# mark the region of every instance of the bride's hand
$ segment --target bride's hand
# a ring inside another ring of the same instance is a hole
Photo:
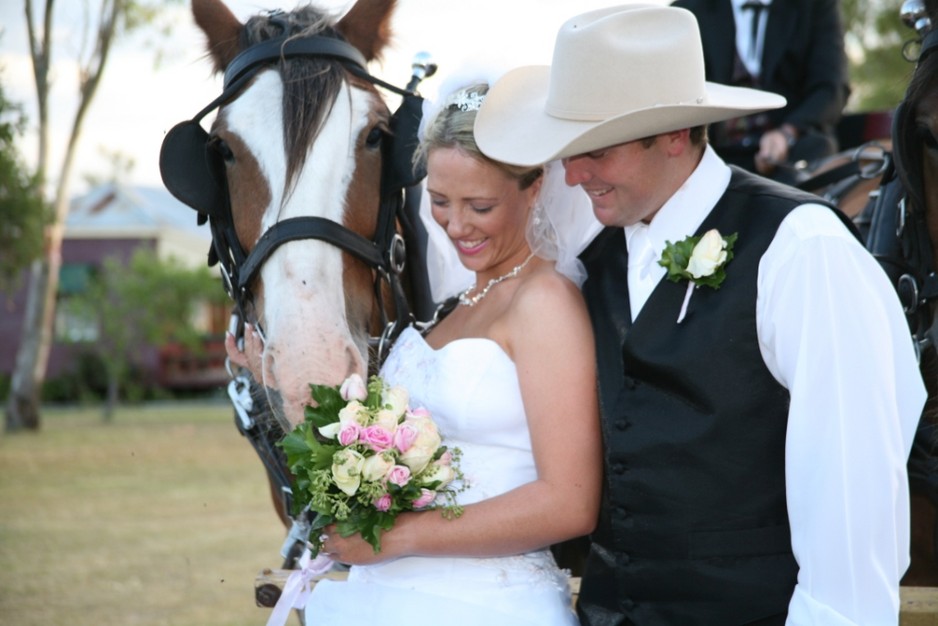
[[[262,367],[263,343],[259,335],[251,324],[245,324],[244,331],[244,345],[242,350],[238,348],[234,336],[230,333],[226,333],[225,344],[226,351],[231,362],[248,370],[256,381],[262,381]]]
[[[400,532],[399,526],[402,522],[406,524],[406,519],[410,514],[403,514],[397,518],[394,528],[380,534],[382,551],[375,553],[373,546],[363,539],[359,533],[355,533],[347,537],[342,537],[335,525],[330,525],[323,529],[322,533],[327,537],[322,545],[321,554],[325,554],[337,562],[352,565],[365,565],[379,563],[404,555],[396,553],[393,547],[395,543],[394,538],[395,531]]]
[[[390,558],[383,552],[375,553],[373,547],[361,537],[360,533],[355,533],[347,537],[342,537],[335,526],[331,525],[324,529],[324,533],[327,537],[322,546],[320,554],[328,555],[333,561],[350,565],[365,565],[379,563]],[[382,534],[382,543],[386,535]]]

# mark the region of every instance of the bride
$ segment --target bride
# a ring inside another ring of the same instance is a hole
[[[363,625],[406,625],[565,626],[578,624],[571,606],[568,575],[557,567],[548,546],[590,533],[596,524],[600,500],[602,456],[592,330],[579,288],[577,253],[599,229],[599,224],[572,217],[593,214],[572,206],[581,190],[565,187],[559,162],[544,168],[519,168],[492,161],[478,152],[472,132],[475,115],[488,89],[484,82],[457,90],[428,124],[419,157],[426,160],[430,214],[440,228],[430,233],[431,247],[439,252],[430,262],[430,275],[437,278],[436,292],[453,292],[452,283],[462,280],[455,308],[425,335],[410,327],[396,341],[380,373],[389,385],[407,388],[411,406],[429,409],[448,446],[461,448],[466,490],[458,495],[465,513],[449,520],[436,511],[403,514],[383,537],[379,554],[357,534],[344,538],[328,526],[322,551],[338,562],[352,564],[347,581],[319,581],[306,604],[305,621],[308,626]],[[466,269],[453,268],[452,257]]]
[[[567,576],[558,569],[547,546],[591,532],[596,522],[600,495],[601,453],[594,356],[590,323],[577,285],[556,270],[556,236],[525,236],[530,221],[536,231],[548,230],[551,212],[534,205],[573,197],[576,191],[563,189],[563,168],[518,168],[489,160],[478,151],[471,133],[475,116],[488,88],[478,83],[455,92],[428,125],[420,151],[426,160],[430,211],[473,280],[459,295],[457,307],[424,337],[413,328],[404,331],[381,370],[387,383],[408,388],[412,406],[425,406],[439,424],[448,446],[460,447],[468,489],[459,496],[466,512],[452,521],[433,511],[403,515],[383,538],[379,555],[358,534],[346,538],[329,531],[323,548],[336,561],[353,564],[347,582],[320,581],[306,605],[306,624],[403,624],[565,625],[578,623],[571,608]],[[575,268],[571,252],[564,246],[562,265]],[[557,210],[580,214],[568,202]]]

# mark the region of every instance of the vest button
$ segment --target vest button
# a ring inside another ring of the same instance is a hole
[[[631,425],[629,421],[625,419],[620,419],[615,422],[615,428],[620,431],[624,431],[628,429]]]
[[[624,385],[625,389],[632,390],[636,389],[639,385],[638,381],[634,378],[629,376],[624,376]]]
[[[620,601],[620,608],[625,611],[629,611],[633,610],[635,606],[635,602],[629,598],[625,598]]]
[[[613,464],[611,468],[614,473],[619,474],[623,474],[627,472],[628,468],[626,464],[617,462]]]

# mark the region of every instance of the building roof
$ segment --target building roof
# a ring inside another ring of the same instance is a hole
[[[207,225],[198,226],[196,222],[196,212],[176,199],[164,187],[130,186],[108,183],[94,188],[85,194],[73,199],[65,225],[65,239],[147,239],[156,241],[158,254],[162,256],[173,256],[192,266],[204,266],[212,235]]]
[[[208,228],[196,226],[196,212],[180,202],[164,188],[148,186],[130,186],[108,183],[94,188],[87,193],[72,200],[66,226],[67,235],[78,236],[89,233],[104,235],[117,232],[124,236],[137,233],[147,233],[168,228],[196,235],[208,242],[212,238]]]

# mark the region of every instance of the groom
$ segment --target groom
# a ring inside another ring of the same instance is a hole
[[[522,67],[506,75],[491,89],[474,126],[479,147],[493,159],[527,165],[563,158],[568,184],[581,186],[591,197],[595,215],[606,227],[581,256],[589,274],[583,289],[595,329],[605,450],[605,500],[582,580],[578,611],[583,625],[672,624],[897,624],[899,608],[898,582],[908,565],[908,491],[905,464],[925,395],[903,312],[884,273],[851,232],[849,222],[817,198],[726,165],[707,144],[707,124],[785,105],[781,96],[705,82],[699,28],[691,12],[673,7],[630,5],[593,11],[570,19],[558,33],[551,67]],[[704,241],[687,265],[687,254],[700,237]]]

